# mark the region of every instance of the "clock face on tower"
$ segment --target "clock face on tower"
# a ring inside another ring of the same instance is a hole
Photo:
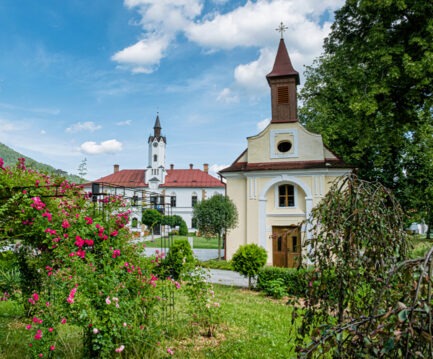
[[[156,143],[155,141],[153,144],[153,148],[154,146],[156,148],[158,145],[157,141]]]

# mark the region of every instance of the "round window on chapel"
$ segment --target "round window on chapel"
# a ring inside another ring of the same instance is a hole
[[[292,147],[292,143],[289,141],[282,141],[278,143],[277,147],[279,152],[285,153],[289,151]]]

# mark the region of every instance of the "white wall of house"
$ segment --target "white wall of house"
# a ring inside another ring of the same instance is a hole
[[[130,189],[105,186],[101,190],[105,193],[115,195],[120,195],[127,199],[129,206],[126,208],[131,210],[130,220],[129,225],[133,231],[140,231],[141,217],[143,206],[150,204],[150,196],[157,195],[161,196],[164,195],[168,210],[168,214],[181,216],[187,224],[189,230],[193,230],[192,223],[193,209],[192,197],[196,196],[198,201],[209,198],[216,194],[225,195],[225,188],[160,188],[155,191],[151,191],[147,188],[142,188]],[[171,195],[176,197],[176,206],[169,208]],[[138,227],[134,228],[132,226],[133,218],[136,218],[138,222]],[[137,196],[137,202],[135,206],[133,205],[132,200],[133,196]],[[86,186],[85,190],[91,192],[91,186]],[[142,198],[143,193],[145,194],[146,198]]]

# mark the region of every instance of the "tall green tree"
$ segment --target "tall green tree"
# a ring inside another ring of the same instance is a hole
[[[303,106],[300,112],[301,121],[312,131],[321,133],[326,144],[348,163],[358,168],[359,177],[369,180],[377,180],[395,191],[399,199],[406,201],[416,194],[415,187],[408,191],[405,177],[409,159],[407,155],[410,147],[417,144],[412,141],[422,126],[425,130],[432,127],[433,59],[433,2],[414,0],[347,0],[344,6],[336,12],[330,35],[325,41],[323,54],[306,72],[306,82],[301,94]]]
[[[142,213],[142,223],[146,225],[151,231],[152,237],[152,241],[154,238],[154,229],[155,225],[160,224],[162,221],[163,217],[161,213],[158,210],[154,209],[144,209]]]
[[[197,222],[198,229],[206,236],[218,236],[218,259],[221,259],[221,240],[222,236],[228,229],[232,229],[237,225],[238,215],[235,204],[226,196],[217,194],[210,198],[197,203],[194,209],[193,215]]]

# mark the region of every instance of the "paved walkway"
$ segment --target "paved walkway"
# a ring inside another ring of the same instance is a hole
[[[220,284],[225,285],[237,287],[248,287],[248,278],[242,276],[238,273],[233,271],[225,270],[214,269],[210,269],[210,277],[209,282],[216,284]]]
[[[210,269],[210,275],[209,282],[216,284],[220,284],[225,285],[239,287],[248,287],[248,279],[242,276],[238,273],[233,271],[225,270],[214,269]],[[218,250],[214,249],[193,249],[194,254],[199,260],[204,261],[211,259],[216,259],[218,256]],[[155,248],[145,248],[145,254],[149,256],[155,254],[156,250],[162,251],[161,249]]]

